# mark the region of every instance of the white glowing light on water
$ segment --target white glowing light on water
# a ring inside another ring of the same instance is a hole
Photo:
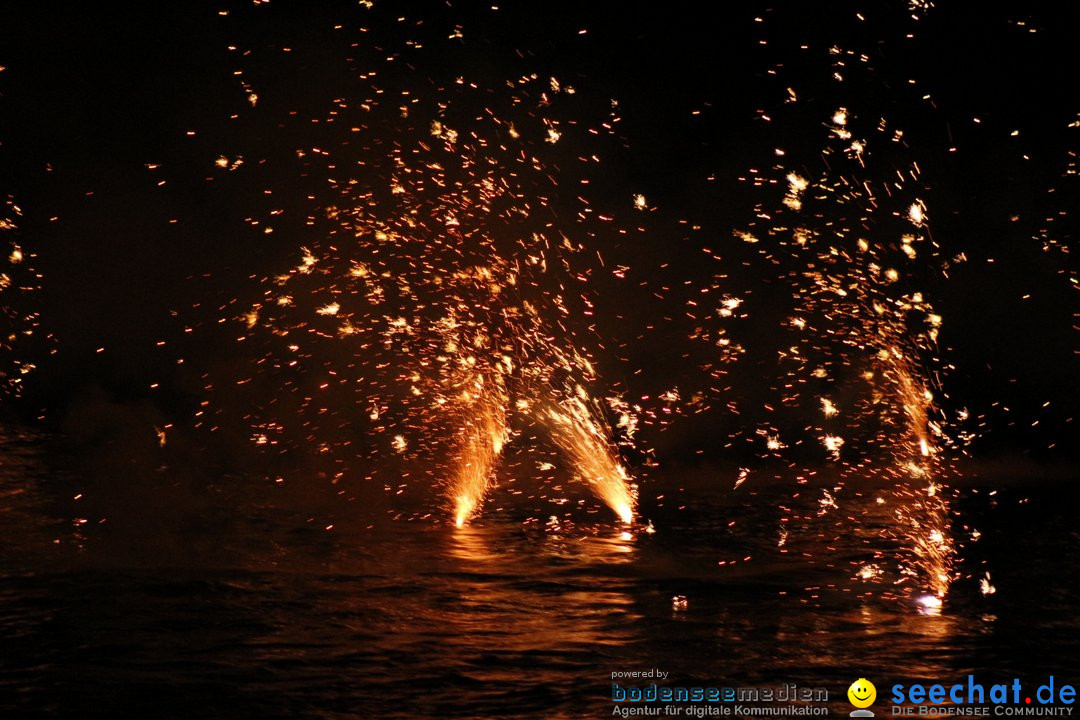
[[[939,614],[943,605],[943,600],[935,595],[925,594],[916,598],[916,602],[919,606],[919,611],[924,614],[934,615]]]

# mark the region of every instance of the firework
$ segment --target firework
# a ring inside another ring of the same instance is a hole
[[[514,438],[511,408],[527,408],[517,415],[546,428],[574,473],[628,523],[634,515],[631,481],[598,400],[605,392],[588,348],[592,332],[574,319],[591,315],[593,304],[587,282],[594,256],[578,238],[588,235],[591,212],[584,198],[570,197],[578,206],[574,222],[561,222],[559,208],[566,204],[557,173],[543,160],[568,142],[571,124],[552,110],[556,100],[575,91],[554,78],[533,74],[510,80],[496,92],[461,79],[433,88],[427,78],[415,78],[422,95],[401,79],[392,93],[381,82],[386,56],[371,55],[353,90],[355,101],[335,100],[313,121],[309,141],[292,152],[299,176],[320,179],[306,202],[308,235],[296,251],[298,262],[284,272],[260,278],[255,302],[229,301],[243,347],[256,351],[255,370],[238,382],[251,387],[243,420],[255,445],[282,454],[314,453],[328,463],[336,482],[377,463],[403,480],[385,487],[397,495],[415,473],[441,493],[457,526],[476,516],[497,473],[503,447]],[[220,153],[213,164],[218,172],[236,174],[258,165],[247,150]],[[221,380],[207,376],[206,392],[221,399],[208,405],[202,424],[217,426],[226,405]],[[264,218],[248,218],[251,225],[270,235],[282,219],[279,209],[270,209]],[[237,70],[246,98],[261,96],[252,72]],[[248,113],[268,112],[253,100]]]
[[[22,390],[25,376],[34,371],[36,365],[29,360],[30,354],[26,347],[31,338],[39,333],[40,316],[27,299],[39,289],[40,277],[32,265],[35,256],[23,248],[16,239],[17,227],[16,221],[21,214],[20,208],[10,197],[0,203],[0,251],[3,255],[4,266],[0,274],[0,322],[4,328],[0,332],[0,386],[9,396],[18,396]]]

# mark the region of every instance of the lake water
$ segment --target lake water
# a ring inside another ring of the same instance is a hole
[[[982,537],[964,547],[961,573],[940,614],[925,614],[885,584],[854,579],[856,568],[874,558],[888,566],[889,542],[878,529],[847,519],[874,494],[841,493],[835,510],[819,516],[816,488],[793,500],[794,479],[750,480],[736,491],[731,471],[662,471],[649,482],[667,489],[665,501],[641,503],[650,524],[623,531],[602,507],[554,522],[499,503],[474,526],[459,530],[434,519],[399,520],[356,506],[356,518],[327,529],[317,509],[267,493],[260,481],[232,478],[191,500],[162,474],[160,487],[127,487],[123,475],[112,476],[106,516],[78,519],[80,477],[56,472],[46,461],[50,444],[37,436],[7,432],[0,469],[0,717],[475,718],[498,717],[567,718],[612,716],[611,673],[660,668],[675,686],[797,685],[829,689],[832,714],[848,715],[845,689],[858,676],[875,680],[882,699],[893,682],[952,682],[974,672],[980,679],[1075,682],[1080,678],[1080,638],[1075,579],[1080,562],[1076,485],[1067,478],[1008,475],[962,482],[955,528],[959,536],[977,527]],[[996,593],[982,595],[978,581],[989,570]]]

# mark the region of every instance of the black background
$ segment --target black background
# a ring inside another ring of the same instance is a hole
[[[363,24],[392,39],[398,12],[425,19],[433,41],[411,73],[441,80],[463,75],[494,85],[523,71],[557,75],[599,107],[619,99],[623,146],[609,158],[610,181],[593,188],[596,206],[627,207],[630,192],[642,192],[657,210],[649,215],[649,247],[638,252],[645,274],[661,258],[671,258],[675,272],[695,280],[701,253],[677,221],[687,219],[739,258],[731,230],[745,224],[753,199],[736,178],[749,167],[768,167],[774,147],[792,148],[813,160],[822,123],[839,104],[864,109],[906,129],[912,155],[922,166],[935,239],[952,255],[963,251],[970,260],[928,288],[946,322],[941,336],[945,359],[955,367],[946,384],[951,400],[987,417],[983,453],[1011,450],[1076,454],[1076,295],[1067,278],[1076,261],[1057,251],[1045,252],[1033,235],[1056,215],[1051,237],[1073,246],[1077,177],[1062,179],[1070,154],[1080,148],[1080,129],[1067,127],[1080,111],[1074,38],[1080,11],[1072,4],[1034,2],[1003,9],[945,2],[914,22],[905,4],[816,3],[717,5],[697,3],[513,3],[492,12],[489,3],[378,4],[369,12],[349,3],[275,3],[259,8],[199,3],[145,3],[131,6],[48,3],[7,4],[0,13],[0,189],[20,205],[19,241],[35,254],[44,279],[39,301],[44,327],[56,337],[56,354],[42,358],[26,406],[60,424],[88,393],[154,408],[162,417],[182,421],[199,400],[197,370],[229,352],[206,342],[178,369],[174,348],[185,324],[213,323],[209,307],[255,277],[291,265],[299,244],[287,225],[270,240],[242,223],[259,206],[250,184],[207,181],[209,163],[231,142],[226,118],[246,105],[227,45],[295,49],[285,64],[263,67],[260,107],[314,107],[348,88],[350,28]],[[875,71],[840,85],[829,80],[827,48],[834,44],[868,53]],[[681,357],[660,341],[635,348],[628,365],[658,377],[675,372]],[[780,110],[787,86],[796,88],[803,100],[776,123],[763,123],[758,115]],[[712,426],[718,439],[733,426],[729,418],[692,431],[707,441]],[[629,294],[614,301],[663,318],[669,310],[633,306],[641,300]],[[446,43],[446,28],[462,25],[464,40]],[[290,176],[267,171],[270,185],[287,185]]]

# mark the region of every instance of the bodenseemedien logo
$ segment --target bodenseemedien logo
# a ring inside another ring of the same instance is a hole
[[[849,701],[856,709],[850,713],[850,717],[874,717],[874,713],[866,708],[873,704],[876,699],[876,688],[870,681],[864,678],[860,678],[849,686],[847,694]]]

